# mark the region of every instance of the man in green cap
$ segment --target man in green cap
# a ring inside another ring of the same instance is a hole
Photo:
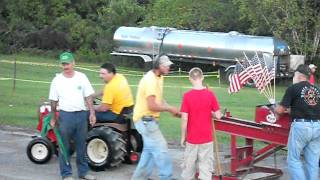
[[[92,95],[94,91],[86,75],[80,72],[74,70],[75,63],[73,53],[65,52],[60,55],[60,62],[63,72],[56,75],[56,76],[52,81],[50,89],[49,98],[51,102],[52,118],[50,123],[53,128],[58,120],[58,127],[64,145],[68,153],[70,150],[70,140],[73,139],[76,147],[78,175],[81,180],[96,180],[94,176],[88,174],[89,169],[88,167],[88,163],[85,156],[86,152],[86,142],[88,127],[88,108],[89,110],[89,116],[90,124],[94,125],[96,121]],[[73,180],[72,173],[72,169],[70,163],[70,157],[66,163],[62,155],[59,156],[60,169],[61,175],[64,180]],[[56,117],[57,105],[59,102],[59,118]]]

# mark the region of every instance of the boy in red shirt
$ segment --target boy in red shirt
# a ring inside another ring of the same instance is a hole
[[[192,68],[189,73],[189,79],[193,86],[193,88],[184,94],[183,101],[181,107],[181,145],[185,147],[185,151],[182,174],[181,173],[182,178],[187,180],[194,179],[196,171],[196,164],[198,161],[199,173],[199,179],[204,180],[208,179],[212,180],[213,164],[213,141],[212,134],[213,130],[212,122],[213,124],[212,118],[221,119],[221,114],[219,104],[213,92],[204,87],[202,82],[204,78],[202,70],[199,68]]]

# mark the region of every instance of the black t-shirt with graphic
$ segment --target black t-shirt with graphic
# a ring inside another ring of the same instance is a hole
[[[320,120],[320,89],[312,85],[308,82],[307,81],[303,81],[292,85],[288,87],[282,100],[280,104],[281,105],[287,108],[291,108],[291,115],[292,119],[309,119],[316,120],[316,119]]]

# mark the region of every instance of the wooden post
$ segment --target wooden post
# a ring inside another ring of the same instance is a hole
[[[217,167],[216,165],[217,169],[216,171],[219,176],[219,180],[222,180],[222,172],[220,159],[219,154],[219,149],[218,145],[219,146],[217,138],[215,124],[215,120],[213,120],[212,125],[213,129],[213,133],[214,143],[215,141],[214,146],[214,153],[216,161]]]
[[[13,79],[13,85],[12,94],[14,94],[16,89],[16,81],[17,67],[16,58],[16,54],[14,57],[14,64]]]

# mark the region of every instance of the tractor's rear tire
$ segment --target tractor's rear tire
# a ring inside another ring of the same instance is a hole
[[[129,141],[130,145],[130,148],[125,157],[125,163],[128,164],[134,164],[138,162],[139,161],[135,160],[133,161],[131,157],[131,151],[139,154],[140,153],[142,152],[143,146],[143,141],[142,137],[138,132],[137,130],[133,129],[132,129],[130,133]]]
[[[29,159],[33,162],[37,164],[43,164],[47,162],[51,159],[53,152],[54,154],[55,147],[51,141],[49,139],[40,137],[37,137],[30,141],[27,147],[27,155]]]
[[[130,141],[132,149],[135,152],[140,152],[138,153],[142,152],[143,146],[143,141],[142,137],[138,131],[134,129],[132,131],[131,129]]]
[[[121,134],[108,127],[100,127],[94,128],[88,133],[87,144],[87,153],[88,163],[90,168],[95,171],[101,171],[107,168],[117,167],[124,161],[124,157],[126,153],[125,145],[125,141],[123,139]]]

